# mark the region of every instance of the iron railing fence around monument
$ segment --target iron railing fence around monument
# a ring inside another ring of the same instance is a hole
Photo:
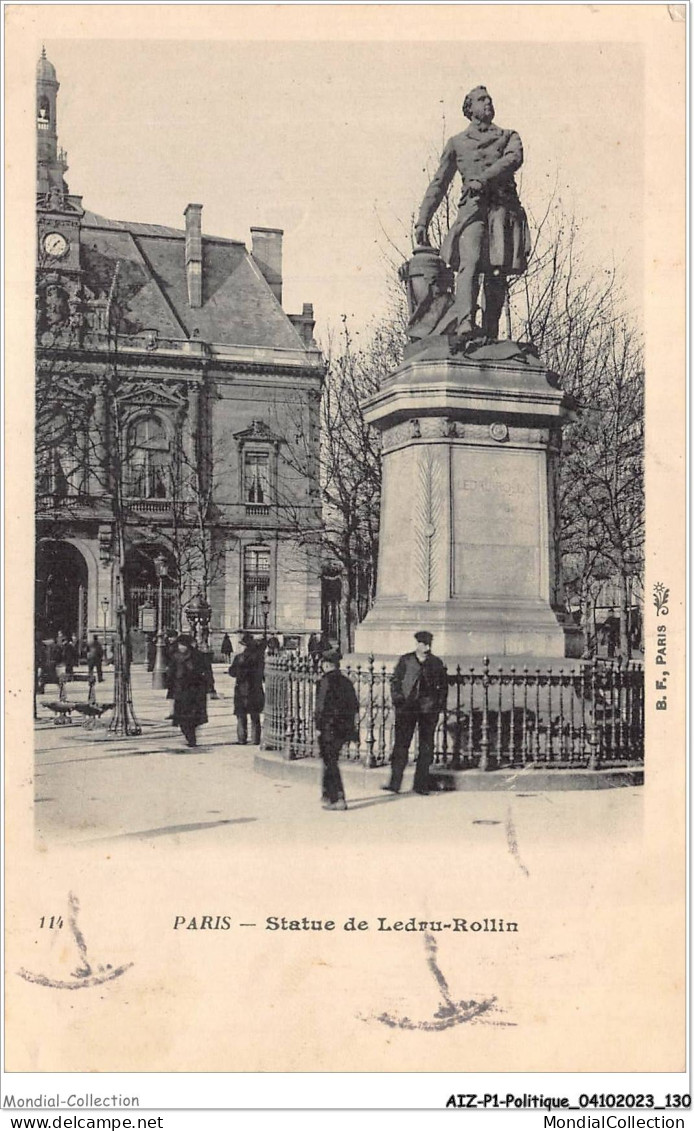
[[[644,673],[640,664],[590,660],[568,668],[494,667],[486,657],[481,666],[458,666],[448,673],[449,690],[447,708],[440,716],[435,735],[434,768],[491,770],[512,768],[595,769],[642,765],[644,760]],[[318,734],[315,727],[315,695],[321,672],[319,659],[291,654],[267,658],[263,747],[290,760],[319,758]],[[342,749],[342,758],[371,768],[387,765],[392,748],[395,713],[390,698],[391,667],[370,657],[363,663],[342,666],[342,672],[353,682],[359,702],[358,739]]]

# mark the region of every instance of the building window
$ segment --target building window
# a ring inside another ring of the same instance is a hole
[[[264,596],[269,596],[270,582],[270,550],[266,548],[257,548],[247,547],[244,552],[243,596],[244,628],[249,629],[263,629],[264,621],[261,601]]]
[[[267,506],[270,501],[270,461],[268,452],[250,451],[244,451],[244,501],[248,504]]]
[[[126,464],[127,472],[126,478],[128,495],[133,498],[150,499],[166,499],[170,494],[171,446],[166,429],[158,417],[150,416],[138,420],[128,429],[127,438]]]
[[[87,460],[84,448],[84,437],[72,429],[65,417],[59,415],[52,421],[46,441],[44,453],[39,457],[38,486],[39,494],[52,494],[57,500],[82,494],[87,470]]]
[[[50,104],[48,98],[43,95],[39,100],[37,114],[37,120],[38,128],[44,130],[49,129],[50,123]]]

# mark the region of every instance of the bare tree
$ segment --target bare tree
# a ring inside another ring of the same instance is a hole
[[[326,371],[320,405],[320,447],[306,418],[305,400],[298,394],[287,397],[278,405],[274,426],[286,437],[281,451],[286,474],[278,476],[278,505],[284,525],[294,540],[319,556],[323,566],[339,576],[341,584],[340,637],[343,648],[353,648],[354,631],[373,603],[376,587],[381,476],[380,434],[365,422],[362,405],[401,360],[404,341],[403,308],[365,332],[363,345],[344,316],[338,340],[331,340],[326,350]],[[320,497],[309,497],[313,484]],[[296,487],[305,484],[304,494]]]
[[[620,654],[628,657],[631,595],[642,582],[644,518],[643,464],[643,355],[640,333],[621,293],[616,266],[598,268],[587,260],[581,244],[579,221],[565,215],[560,198],[552,195],[535,226],[534,252],[527,274],[512,282],[510,297],[512,318],[517,338],[534,343],[544,363],[559,374],[564,387],[578,405],[577,419],[564,429],[564,445],[559,467],[560,546],[565,584],[580,600],[583,623],[589,627],[595,594],[607,580],[615,582],[620,594]]]

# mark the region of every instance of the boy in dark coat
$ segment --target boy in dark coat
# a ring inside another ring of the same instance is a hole
[[[246,744],[248,737],[247,721],[249,714],[251,721],[251,743],[259,746],[261,735],[260,713],[264,706],[263,678],[264,674],[264,648],[248,632],[241,637],[241,648],[236,654],[229,669],[229,674],[236,679],[234,694],[234,713],[237,718],[237,744]]]
[[[317,686],[315,710],[315,724],[319,734],[319,745],[321,757],[324,763],[322,788],[323,808],[331,810],[346,810],[347,806],[338,762],[342,745],[356,737],[356,720],[359,708],[358,700],[353,684],[339,669],[341,655],[337,650],[324,653],[322,660],[323,674]]]
[[[180,635],[177,639],[175,649],[171,657],[168,673],[168,688],[167,697],[174,700],[173,724],[180,727],[188,746],[192,747],[196,746],[196,728],[207,722],[206,698],[207,690],[207,674],[203,660],[188,635]]]

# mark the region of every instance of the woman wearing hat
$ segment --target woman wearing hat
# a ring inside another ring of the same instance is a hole
[[[319,736],[319,749],[324,765],[322,787],[323,808],[331,810],[346,810],[347,806],[338,762],[342,746],[356,737],[356,722],[359,706],[357,696],[351,680],[339,671],[340,651],[332,650],[322,655],[322,666],[323,674],[316,689],[315,723]]]
[[[250,714],[251,722],[251,743],[259,746],[261,735],[260,714],[264,706],[263,678],[264,674],[264,652],[262,643],[255,640],[250,633],[244,633],[241,638],[239,651],[235,655],[228,673],[236,679],[234,694],[234,713],[237,719],[237,744],[246,744],[248,737],[247,719]]]
[[[179,635],[172,650],[168,670],[168,690],[167,697],[174,700],[173,725],[179,725],[189,748],[196,746],[196,733],[197,727],[207,722],[206,698],[207,690],[207,675],[203,659],[198,652],[190,636],[186,635]]]

